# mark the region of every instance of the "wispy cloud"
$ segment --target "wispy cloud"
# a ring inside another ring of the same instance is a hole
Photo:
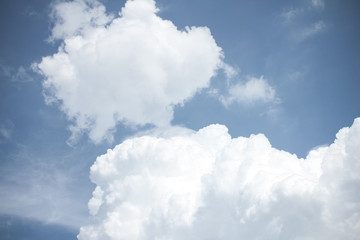
[[[294,34],[295,40],[300,42],[305,40],[321,32],[326,28],[326,24],[322,21],[321,20],[317,22],[312,24],[312,25],[299,31]]]
[[[32,73],[33,73],[31,69],[20,66],[17,70],[12,76],[11,78],[13,82],[30,82],[34,80],[34,76],[33,78]]]
[[[322,8],[325,6],[324,0],[311,0],[312,5],[313,7]]]
[[[4,65],[6,64],[0,63],[0,74],[4,76],[9,77],[11,76],[11,73],[12,69],[8,66]]]
[[[0,196],[1,200],[0,209],[0,214],[7,214],[35,220],[45,223],[56,224],[68,227],[75,230],[85,223],[87,219],[85,191],[82,193],[86,186],[79,187],[80,181],[78,177],[78,173],[79,163],[74,163],[74,159],[70,159],[71,164],[67,164],[66,168],[62,165],[65,159],[58,156],[42,156],[29,148],[29,146],[18,144],[16,153],[8,157],[8,161],[2,163],[0,171]]]
[[[284,19],[284,23],[289,23],[295,19],[295,18],[303,12],[303,9],[299,8],[301,9],[292,9],[285,11],[281,13],[281,17]]]
[[[306,4],[303,4],[297,7],[295,7],[285,10],[281,13],[281,17],[283,18],[284,22],[285,23],[289,23],[293,21],[298,17],[300,17],[307,14],[307,13],[312,12],[317,9],[322,9],[326,6],[325,5],[323,0],[313,0],[309,1],[304,3]]]
[[[11,138],[14,130],[14,125],[12,121],[8,120],[5,121],[1,122],[0,123],[0,137],[4,138],[2,139],[9,140]],[[0,144],[1,142],[1,138],[0,139]]]
[[[4,64],[0,64],[0,74],[4,76],[14,83],[21,83],[30,82],[34,81],[33,72],[31,68],[32,67],[28,67],[20,66],[16,69],[17,68],[10,67]]]

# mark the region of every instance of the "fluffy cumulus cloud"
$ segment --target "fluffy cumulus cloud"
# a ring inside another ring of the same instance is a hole
[[[78,236],[78,240],[163,239],[352,239],[357,239],[360,232],[360,163],[360,117],[350,126],[339,131],[333,144],[312,150],[305,159],[299,159],[296,155],[273,148],[266,137],[261,134],[246,137],[231,138],[224,125],[211,125],[196,132],[185,132],[165,137],[146,136],[130,138],[98,158],[91,168],[91,179],[97,186],[89,203],[90,212],[93,216],[93,223],[82,227]]]
[[[99,27],[103,27],[110,22],[114,17],[106,14],[106,10],[104,6],[96,0],[73,0],[75,1],[59,2],[53,8],[50,16],[54,25],[52,30],[52,34],[49,40],[63,39],[70,38],[77,35],[81,35],[87,31],[91,31],[93,27],[94,28]]]
[[[216,43],[207,27],[187,27],[180,31],[171,21],[165,20],[156,15],[158,10],[153,0],[128,0],[117,18],[107,14],[103,5],[95,0],[77,0],[57,3],[52,14],[54,25],[50,40],[58,40],[62,42],[57,53],[43,58],[40,63],[36,64],[35,69],[44,76],[43,87],[47,102],[57,102],[66,115],[74,123],[70,128],[72,135],[69,141],[75,141],[82,133],[86,132],[95,143],[106,139],[111,141],[113,132],[117,123],[122,122],[130,126],[152,124],[160,127],[169,125],[173,116],[173,106],[182,104],[203,88],[208,87],[211,78],[222,64],[222,50]]]
[[[269,102],[274,102],[276,99],[275,89],[273,88],[263,76],[259,78],[253,77],[249,77],[246,82],[240,82],[236,84],[229,87],[227,96],[220,96],[220,100],[226,107],[235,102],[242,104],[252,104],[258,102],[268,103]]]

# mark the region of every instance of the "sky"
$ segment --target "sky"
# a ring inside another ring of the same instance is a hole
[[[356,239],[360,231],[360,62],[360,2],[350,0],[251,1],[179,0],[53,0],[2,0],[0,6],[0,239],[12,240],[29,239],[109,240],[116,239]]]

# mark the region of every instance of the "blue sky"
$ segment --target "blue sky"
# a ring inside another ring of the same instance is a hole
[[[96,226],[96,216],[89,217],[88,204],[96,185],[107,194],[112,195],[104,189],[103,181],[113,181],[92,169],[90,182],[89,172],[97,157],[133,136],[161,136],[171,145],[170,135],[189,136],[187,132],[195,131],[216,123],[226,126],[232,139],[242,136],[248,139],[251,134],[264,134],[274,149],[285,151],[303,160],[314,159],[308,151],[320,149],[333,143],[340,128],[351,126],[360,113],[360,27],[360,5],[357,1],[323,0],[279,1],[204,1],[156,0],[157,11],[139,8],[149,0],[135,0],[140,4],[128,9],[128,18],[144,20],[149,14],[160,17],[149,29],[133,28],[109,28],[125,4],[123,0],[84,1],[78,0],[74,6],[87,6],[86,10],[73,8],[70,14],[63,1],[25,0],[3,0],[0,5],[0,24],[2,36],[0,40],[0,200],[0,235],[7,239],[76,239],[80,226]],[[100,60],[94,65],[92,55],[77,46],[91,46],[92,41],[98,41]],[[67,82],[68,73],[73,68],[77,75],[76,83]],[[67,60],[54,57],[58,52],[72,60],[69,66]],[[103,213],[111,213],[111,205],[102,208]],[[194,229],[207,227],[195,221]],[[163,227],[156,228],[152,234],[161,234]],[[353,161],[360,161],[358,152],[354,152]],[[84,239],[89,228],[85,229],[79,239]],[[246,236],[241,232],[237,232],[232,236]],[[360,203],[357,195],[351,202]],[[159,29],[158,22],[168,27]],[[203,200],[211,206],[215,202]],[[82,36],[77,43],[76,36]],[[128,238],[137,239],[133,234]],[[360,185],[355,181],[355,189]]]

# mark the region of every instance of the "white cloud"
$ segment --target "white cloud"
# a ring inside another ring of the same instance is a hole
[[[52,12],[50,16],[54,25],[52,30],[52,34],[49,40],[63,39],[70,38],[77,35],[81,35],[97,27],[102,27],[111,21],[113,17],[106,14],[105,7],[96,0],[75,0],[73,1],[59,2],[53,7]]]
[[[0,63],[0,74],[8,78],[9,79],[13,82],[22,82],[20,83],[30,82],[34,80],[33,76],[30,74],[33,73],[32,69],[27,67],[21,66],[20,66],[16,69]]]
[[[14,129],[14,125],[12,121],[8,120],[5,121],[1,122],[0,123],[0,144],[2,141],[1,137],[2,138],[5,140],[10,140],[13,134]]]
[[[315,7],[319,8],[323,8],[324,6],[325,5],[323,0],[311,0],[312,6]]]
[[[245,83],[241,82],[231,86],[230,85],[228,89],[229,95],[225,97],[220,95],[220,100],[225,106],[229,106],[231,104],[235,102],[242,104],[252,104],[258,102],[264,102],[262,103],[272,102],[276,100],[276,93],[274,87],[270,86],[267,80],[262,76],[260,78],[252,77],[248,78],[248,79]]]
[[[34,80],[34,78],[30,75],[30,71],[32,72],[31,70],[26,68],[22,66],[20,66],[15,73],[11,78],[13,82],[30,82]]]
[[[295,7],[285,10],[280,14],[284,24],[288,27],[291,33],[292,40],[299,43],[300,42],[319,33],[325,29],[326,24],[323,20],[319,20],[311,25],[307,24],[302,27],[298,27],[309,21],[305,20],[309,19],[308,15],[314,15],[314,12],[318,14],[320,10],[324,9],[325,5],[323,0],[309,0],[303,4],[298,7]]]
[[[319,33],[325,29],[326,25],[323,21],[319,20],[321,21],[319,21],[304,29],[296,33],[295,36],[296,40],[300,42]]]
[[[99,142],[105,139],[111,141],[116,124],[122,122],[130,126],[150,124],[162,127],[170,124],[173,117],[173,107],[178,104],[182,104],[196,94],[200,90],[209,86],[211,77],[215,75],[217,69],[222,66],[222,52],[215,42],[208,28],[204,27],[188,27],[184,30],[178,30],[174,24],[170,21],[162,19],[156,15],[157,9],[153,0],[141,0],[127,1],[120,14],[122,16],[116,18],[106,15],[104,6],[94,0],[78,0],[70,2],[63,2],[54,7],[53,17],[55,21],[51,39],[62,39],[63,43],[55,55],[44,57],[36,68],[44,77],[43,87],[47,103],[57,101],[61,108],[74,123],[70,128],[72,135],[69,142],[74,142],[85,131],[94,142]]]
[[[299,71],[292,71],[294,72],[289,72],[291,73],[287,74],[287,79],[290,81],[295,81],[299,79],[299,77],[301,77],[303,73]]]
[[[222,61],[221,65],[220,65],[226,76],[227,80],[228,80],[238,75],[240,71],[241,70],[233,68],[232,66],[223,62]]]
[[[129,139],[98,158],[91,168],[91,179],[97,186],[89,205],[90,210],[94,217],[94,222],[87,226],[82,227],[78,236],[78,240],[117,239],[290,239],[356,239],[360,231],[360,197],[359,193],[360,179],[359,175],[360,167],[360,118],[349,128],[342,128],[332,145],[312,150],[305,159],[300,159],[295,155],[273,148],[266,137],[262,134],[245,137],[231,138],[224,125],[212,125],[198,131],[179,136],[165,137],[146,136]]]
[[[291,9],[283,12],[281,15],[283,18],[285,22],[285,23],[289,23],[290,22],[297,16],[301,14],[304,10],[301,8],[297,9]]]
[[[88,217],[86,209],[86,201],[88,197],[89,186],[86,186],[86,181],[81,182],[78,177],[81,173],[78,169],[80,164],[73,161],[74,159],[69,156],[69,162],[71,159],[71,166],[68,162],[65,169],[63,165],[65,160],[64,157],[40,157],[26,146],[19,146],[19,152],[11,156],[2,163],[0,170],[0,197],[1,201],[0,208],[0,214],[13,215],[34,220],[39,221],[45,224],[54,224],[67,227],[73,230],[77,230],[81,225],[85,224]]]
[[[311,0],[307,2],[303,2],[306,3],[302,5],[296,8],[296,7],[284,10],[281,14],[282,19],[283,17],[284,23],[289,23],[293,22],[296,18],[301,17],[309,13],[309,12],[313,12],[315,10],[320,10],[324,8],[325,6],[324,1],[322,0]]]
[[[11,77],[12,73],[11,75],[12,69],[8,66],[6,65],[1,62],[0,63],[0,74],[3,76],[7,77]]]

